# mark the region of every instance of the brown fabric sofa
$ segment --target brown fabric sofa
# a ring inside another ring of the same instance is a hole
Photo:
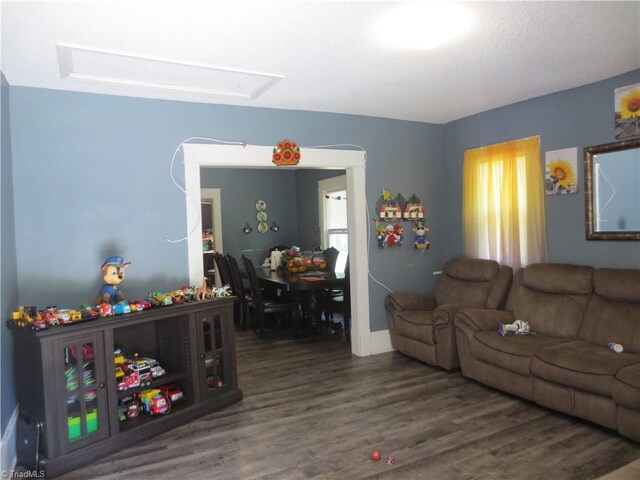
[[[640,270],[618,269],[594,269],[588,266],[549,264],[536,264],[521,269],[517,273],[504,311],[481,309],[466,309],[457,312],[454,322],[461,369],[464,376],[536,402],[541,405],[579,417],[619,431],[623,435],[640,442]],[[528,321],[534,335],[500,335],[497,331],[501,323],[512,323],[517,319]],[[624,353],[617,353],[607,347],[610,341],[624,345]]]
[[[448,369],[457,368],[459,364],[453,326],[454,314],[458,309],[473,306],[484,307],[493,309],[503,307],[512,279],[512,268],[501,266],[496,261],[463,257],[455,257],[447,262],[436,285],[434,293],[394,293],[386,297],[385,302],[391,340],[393,348],[404,354],[433,365]]]

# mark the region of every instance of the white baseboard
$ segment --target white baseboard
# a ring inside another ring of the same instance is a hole
[[[4,473],[15,469],[16,461],[17,460],[16,447],[17,422],[19,410],[17,405],[0,440],[0,472]]]
[[[390,334],[388,328],[387,330],[383,330],[371,332],[371,354],[374,355],[382,353],[389,352],[394,350],[391,344]]]

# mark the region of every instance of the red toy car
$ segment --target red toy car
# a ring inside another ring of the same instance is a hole
[[[132,310],[133,310],[135,304],[136,311],[140,311],[151,308],[152,304],[148,301],[143,299],[137,299],[132,302],[131,303]]]
[[[169,385],[164,385],[159,388],[169,400],[173,404],[183,399],[184,395],[183,391],[175,384],[167,384]]]
[[[138,371],[128,371],[124,376],[122,380],[117,384],[117,390],[121,391],[140,386],[140,375]]]
[[[166,396],[158,389],[148,389],[150,390],[145,390],[139,393],[139,397],[145,410],[151,415],[162,414],[168,414],[171,409],[171,405]]]
[[[107,303],[104,303],[97,306],[98,312],[101,317],[105,317],[114,315],[113,314],[113,309],[111,305]]]

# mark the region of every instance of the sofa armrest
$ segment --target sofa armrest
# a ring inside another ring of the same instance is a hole
[[[515,318],[512,312],[508,311],[478,308],[459,309],[455,314],[455,326],[467,334],[472,334],[479,331],[497,331],[501,323],[502,324],[514,323]]]
[[[437,306],[435,296],[431,294],[411,293],[406,293],[400,292],[388,295],[385,300],[385,307],[389,312],[394,313],[405,310],[416,311],[433,311]]]
[[[434,327],[444,326],[449,324],[453,324],[454,319],[455,315],[459,310],[468,309],[489,309],[489,307],[480,307],[476,305],[462,304],[446,304],[437,307],[433,313],[433,323]]]

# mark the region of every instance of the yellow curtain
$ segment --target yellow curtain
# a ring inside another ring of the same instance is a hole
[[[532,263],[544,262],[547,258],[544,206],[544,186],[540,156],[539,136],[525,138],[465,151],[463,175],[463,222],[465,254],[472,257],[493,259],[502,264],[509,265],[516,269]]]

